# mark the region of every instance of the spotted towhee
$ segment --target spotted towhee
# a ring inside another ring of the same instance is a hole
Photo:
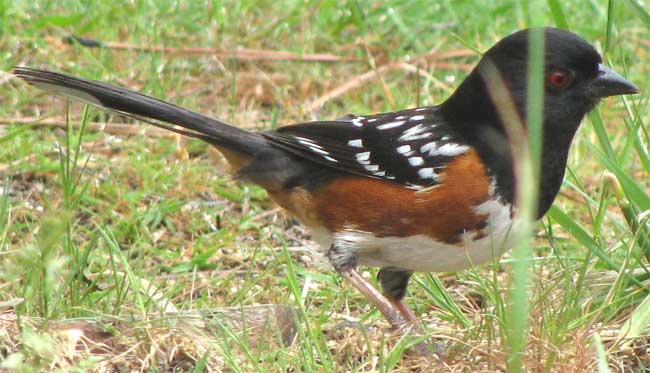
[[[500,110],[485,73],[487,64],[494,66],[520,118],[526,118],[529,30],[523,30],[506,37],[486,52],[478,65],[447,100],[439,105],[378,114],[347,117],[343,119],[297,124],[266,132],[249,132],[226,123],[129,90],[48,71],[19,67],[13,70],[14,75],[40,88],[86,101],[97,106],[202,140],[217,147],[232,165],[237,177],[262,186],[276,202],[307,226],[334,268],[370,299],[395,327],[416,319],[402,302],[409,279],[414,271],[454,271],[498,257],[508,246],[508,232],[516,217],[513,157]],[[545,37],[545,75],[542,152],[540,174],[538,217],[543,216],[553,202],[562,182],[571,141],[583,117],[605,96],[638,93],[637,87],[603,65],[600,54],[584,40],[570,32],[549,28],[542,30]],[[383,295],[356,272],[357,265],[380,267],[379,278]],[[160,122],[178,125],[181,129]]]

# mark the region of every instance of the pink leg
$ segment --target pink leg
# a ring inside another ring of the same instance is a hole
[[[418,325],[419,321],[417,317],[403,301],[404,300],[393,300],[391,303],[401,314],[405,319],[405,320],[414,325]]]
[[[421,329],[415,315],[400,301],[392,301],[387,298],[380,292],[369,282],[360,275],[356,269],[356,253],[342,250],[333,244],[329,252],[329,257],[330,261],[336,270],[344,277],[369,300],[373,303],[376,308],[381,312],[391,325],[394,330],[400,332],[404,332],[409,326],[413,326],[415,333],[419,332]],[[425,356],[431,355],[431,350],[426,342],[421,342],[411,347],[416,353]],[[397,279],[402,280],[403,275]],[[404,287],[406,282],[402,281]]]
[[[341,275],[348,279],[352,285],[368,298],[375,306],[387,319],[393,328],[400,329],[406,325],[406,321],[393,307],[390,301],[387,299],[366,280],[353,268],[348,268],[340,270]]]
[[[406,320],[408,325],[412,327],[412,331],[418,335],[424,335],[424,331],[420,322],[416,315],[411,310],[402,300],[392,300],[391,302],[394,306]],[[432,353],[436,355],[441,359],[443,355],[443,351],[441,347],[436,344],[423,341],[413,346],[412,349],[417,353],[424,356],[430,356]]]
[[[389,322],[395,331],[403,331],[410,325],[414,327],[416,332],[419,333],[421,329],[416,316],[402,301],[397,301],[391,302],[377,290],[353,268],[347,268],[340,271],[341,275],[349,280],[351,284],[367,297],[384,316]],[[433,352],[431,347],[425,342],[421,342],[410,347],[418,354],[424,356],[430,356]],[[399,312],[396,312],[396,307]]]

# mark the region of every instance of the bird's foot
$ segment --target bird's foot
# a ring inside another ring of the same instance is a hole
[[[329,258],[334,268],[371,302],[380,311],[390,324],[393,332],[404,333],[413,333],[416,335],[423,335],[423,331],[415,315],[400,301],[392,301],[388,299],[367,280],[362,277],[356,269],[356,253],[344,251],[333,244],[329,252]],[[428,356],[439,355],[436,349],[432,348],[429,343],[423,342],[418,342],[410,348],[419,355]]]

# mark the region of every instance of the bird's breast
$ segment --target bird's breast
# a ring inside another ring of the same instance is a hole
[[[434,241],[452,245],[460,243],[469,232],[477,239],[485,235],[484,229],[487,224],[488,215],[481,212],[480,206],[496,197],[492,181],[487,174],[486,169],[475,151],[471,151],[457,157],[446,165],[440,172],[440,182],[436,186],[421,190],[413,190],[395,182],[358,176],[346,176],[336,178],[319,189],[313,192],[313,207],[324,227],[331,232],[342,232],[352,230],[372,233],[376,237],[398,237],[425,236]]]

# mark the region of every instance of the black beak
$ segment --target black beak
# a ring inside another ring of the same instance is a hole
[[[591,90],[595,96],[602,98],[616,95],[633,94],[639,93],[640,91],[638,87],[625,79],[617,73],[601,64],[599,64],[598,76],[591,82]]]

